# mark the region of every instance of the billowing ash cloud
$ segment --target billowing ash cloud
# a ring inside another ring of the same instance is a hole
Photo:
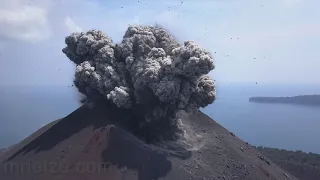
[[[163,124],[170,119],[174,119],[175,114],[180,110],[191,112],[197,111],[200,107],[204,107],[212,103],[215,99],[215,83],[207,74],[215,68],[212,55],[192,41],[187,41],[182,45],[177,42],[166,30],[158,26],[129,26],[125,34],[121,43],[116,44],[107,36],[102,32],[98,30],[91,30],[87,32],[77,33],[73,33],[65,39],[66,47],[62,50],[70,60],[76,64],[75,78],[74,82],[79,91],[87,96],[88,100],[94,101],[94,98],[104,98],[121,108],[125,108],[130,109],[142,116],[144,121],[139,123],[147,126],[161,122]]]

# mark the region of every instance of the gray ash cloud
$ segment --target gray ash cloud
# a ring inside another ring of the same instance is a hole
[[[73,33],[65,39],[66,47],[61,51],[72,61],[76,64],[75,78],[74,83],[81,93],[85,94],[87,101],[95,102],[95,98],[102,98],[113,103],[120,108],[131,109],[144,119],[138,122],[140,127],[149,127],[162,124],[176,124],[175,117],[178,111],[196,112],[200,107],[204,107],[214,102],[216,96],[215,83],[207,74],[215,68],[213,57],[208,51],[200,47],[194,41],[186,41],[182,44],[178,43],[166,30],[158,26],[147,26],[133,25],[129,26],[121,42],[117,44],[112,41],[113,40],[99,30],[91,30],[87,32],[77,33]]]

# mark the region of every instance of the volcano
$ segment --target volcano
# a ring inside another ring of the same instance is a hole
[[[260,154],[249,144],[244,142],[235,135],[201,112],[190,114],[181,112],[180,119],[184,127],[184,136],[182,140],[153,143],[147,143],[137,136],[130,129],[129,122],[136,121],[129,110],[119,108],[111,104],[98,104],[92,108],[84,105],[64,118],[54,121],[43,127],[19,143],[6,149],[1,152],[0,176],[2,180],[24,180],[28,179],[49,180],[68,180],[72,179],[81,180],[154,180],[162,179],[171,180],[186,180],[190,179],[213,180],[263,180],[267,179],[278,180],[293,180],[297,179]]]

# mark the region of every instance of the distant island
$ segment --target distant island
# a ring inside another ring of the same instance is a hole
[[[266,103],[277,103],[296,104],[301,105],[316,106],[320,106],[320,95],[298,95],[300,96],[286,97],[253,97],[249,98],[249,102]]]

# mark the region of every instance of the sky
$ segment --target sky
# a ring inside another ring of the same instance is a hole
[[[120,42],[129,24],[136,24],[151,25],[156,23],[161,25],[169,31],[180,42],[192,40],[210,51],[214,56],[216,67],[210,74],[217,83],[257,83],[319,84],[320,56],[319,52],[320,42],[320,1],[316,0],[187,0],[183,1],[175,0],[120,0],[116,1],[104,0],[0,0],[0,62],[2,67],[0,71],[0,84],[5,86],[24,85],[38,86],[59,85],[67,86],[73,83],[75,65],[60,51],[65,47],[64,38],[71,33],[97,29],[102,30],[116,42]]]

